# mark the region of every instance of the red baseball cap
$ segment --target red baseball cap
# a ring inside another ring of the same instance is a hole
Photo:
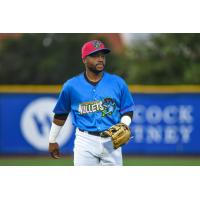
[[[107,48],[105,48],[105,46],[101,41],[97,40],[91,40],[93,41],[86,42],[82,47],[82,59],[83,59],[87,56],[97,52],[102,51],[106,54],[110,52],[111,51]]]

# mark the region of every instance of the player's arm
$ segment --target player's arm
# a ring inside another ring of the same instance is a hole
[[[57,142],[56,141],[57,138],[66,120],[68,116],[68,114],[55,114],[54,117],[51,127],[50,131],[49,140],[49,151],[52,157],[56,159],[60,158],[59,146]]]
[[[134,107],[134,103],[133,98],[128,88],[128,86],[124,80],[122,79],[120,79],[121,93],[121,98],[120,96],[121,101],[120,104],[121,104],[120,108],[121,118],[120,122],[126,124],[128,126],[130,126],[133,116]]]
[[[121,117],[121,118],[120,122],[126,124],[128,126],[130,126],[131,122],[133,118],[133,111],[131,111],[124,113]]]

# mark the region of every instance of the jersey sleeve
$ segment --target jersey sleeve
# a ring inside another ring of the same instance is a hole
[[[122,116],[125,113],[129,112],[134,111],[134,103],[133,98],[131,94],[125,81],[123,79],[121,85],[122,85],[121,90],[121,105],[120,112]]]
[[[69,84],[65,83],[63,86],[63,87],[59,95],[58,100],[53,110],[54,113],[57,114],[67,114],[71,111],[71,107],[70,92]]]

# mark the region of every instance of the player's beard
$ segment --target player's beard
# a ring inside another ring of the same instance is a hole
[[[101,65],[103,66],[102,68],[98,69],[98,65],[99,65],[101,64],[97,64],[94,66],[87,67],[89,68],[87,69],[95,74],[98,74],[102,72],[104,70],[105,66],[106,65],[102,63]]]

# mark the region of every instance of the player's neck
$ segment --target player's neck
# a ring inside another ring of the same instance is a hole
[[[91,82],[95,82],[93,83],[100,81],[102,77],[103,73],[103,71],[99,73],[98,74],[93,72],[86,69],[85,73],[89,81],[90,79]]]

